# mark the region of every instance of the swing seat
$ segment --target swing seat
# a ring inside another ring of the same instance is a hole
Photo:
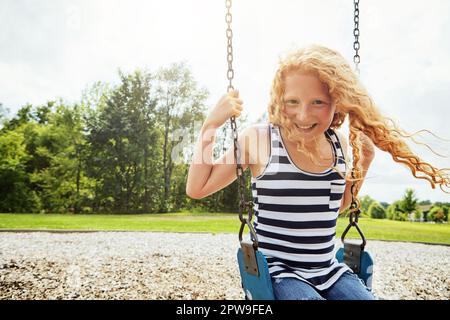
[[[257,276],[247,272],[245,266],[244,253],[242,248],[238,248],[237,257],[238,261],[242,284],[243,289],[247,300],[275,300],[274,296],[273,291],[271,278],[268,267],[266,259],[262,253],[257,249],[255,253],[256,263],[259,271]]]
[[[353,270],[358,277],[363,281],[367,288],[371,291],[372,289],[372,285],[373,265],[374,261],[370,253],[366,251],[362,251],[360,254],[360,263],[359,270]],[[343,247],[340,247],[336,253],[336,259],[342,263],[346,263],[345,251]]]
[[[271,278],[266,259],[262,253],[258,250],[256,250],[255,255],[258,271],[258,275],[255,275],[248,272],[245,267],[244,253],[241,247],[239,248],[237,254],[239,269],[243,288],[246,300],[275,300]],[[373,259],[370,253],[366,251],[362,251],[360,257],[360,267],[355,274],[363,281],[367,288],[371,291],[372,289]],[[343,246],[336,253],[336,258],[339,262],[346,263],[344,258],[345,252]]]

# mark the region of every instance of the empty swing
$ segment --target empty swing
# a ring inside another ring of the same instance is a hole
[[[239,218],[241,222],[239,233],[240,248],[238,249],[237,256],[242,286],[245,295],[245,299],[252,300],[274,300],[275,298],[273,291],[271,278],[267,261],[262,252],[258,250],[258,238],[255,230],[252,224],[253,212],[254,209],[252,201],[247,201],[245,194],[245,183],[241,161],[241,156],[238,141],[238,136],[235,116],[230,118],[233,139],[234,151],[234,157],[237,165],[236,170],[238,187],[239,207]],[[358,220],[360,212],[360,204],[358,200],[355,196],[355,184],[353,183],[351,187],[352,200],[350,206],[350,210],[349,223],[341,237],[342,242],[344,246],[336,252],[336,259],[340,262],[345,262],[370,290],[372,285],[373,264],[373,260],[369,252],[365,251],[366,240],[363,233],[358,225]],[[228,65],[227,78],[229,82],[227,92],[234,90],[232,83],[234,72],[232,64],[233,60],[233,53],[232,38],[233,32],[231,28],[232,17],[231,10],[232,0],[226,0],[226,19],[227,27],[226,31],[227,41],[227,59]],[[354,24],[355,22],[354,35],[355,39],[354,46],[355,53],[354,60],[356,71],[359,75],[358,65],[360,61],[359,50],[359,0],[354,0]],[[346,241],[345,237],[352,226],[356,228],[362,240],[362,244]],[[243,232],[246,225],[249,229],[250,239],[243,239]],[[244,212],[247,214],[244,218]]]

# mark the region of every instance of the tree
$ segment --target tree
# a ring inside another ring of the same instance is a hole
[[[88,141],[90,148],[89,161],[89,176],[96,178],[98,182],[96,188],[96,210],[103,210],[128,213],[150,210],[159,199],[159,190],[161,171],[157,169],[160,165],[160,137],[155,110],[155,100],[150,96],[151,82],[151,74],[137,70],[131,74],[118,73],[122,82],[115,88],[111,90],[106,90],[106,97],[97,94],[98,101],[95,102],[96,91],[102,87],[97,84],[94,88],[90,98],[94,97],[94,103],[98,108],[89,112],[91,118],[87,121],[89,134]]]
[[[13,130],[19,127],[24,124],[32,122],[34,118],[32,110],[33,106],[31,104],[27,104],[19,109],[16,116],[9,120],[4,122],[4,127],[3,125],[2,131],[6,131]]]
[[[408,188],[405,193],[400,203],[400,207],[402,212],[407,214],[408,215],[417,211],[418,209],[418,201],[416,197],[415,198],[414,190],[409,188]]]
[[[386,217],[386,211],[383,206],[379,203],[377,202],[373,202],[370,206],[368,210],[368,213],[371,218],[378,219],[385,219]]]
[[[403,211],[401,203],[401,200],[397,200],[399,201],[396,201],[389,206],[386,213],[387,213],[387,218],[393,220],[403,221],[407,221],[408,219],[408,217],[406,213],[404,212]]]
[[[365,215],[369,215],[370,217],[369,209],[372,204],[376,202],[375,200],[368,195],[364,195],[366,196],[359,197],[360,204],[361,208],[361,213]]]
[[[30,187],[30,182],[26,167],[28,161],[30,157],[26,150],[24,142],[24,127],[17,127],[17,130],[3,132],[0,136],[0,212],[18,212],[22,213],[29,212],[37,212],[40,207],[40,202],[38,196]]]
[[[429,212],[428,214],[428,218],[429,222],[430,220],[438,223],[441,223],[445,221],[445,212],[443,207],[438,206],[434,206]]]
[[[38,193],[41,200],[41,209],[45,212],[80,212],[84,197],[90,197],[92,182],[85,176],[83,167],[86,142],[83,132],[82,111],[79,105],[67,106],[61,100],[53,113],[43,106],[35,110],[43,110],[44,118],[36,119],[33,126],[29,125],[26,141],[27,148],[32,158],[28,163],[30,181],[34,189]]]
[[[55,103],[54,101],[50,101],[45,105],[39,106],[35,108],[33,114],[33,118],[40,124],[47,124],[49,120],[49,116],[52,114],[52,110]]]
[[[169,137],[173,133],[184,128],[183,125],[197,121],[203,117],[203,112],[205,108],[204,103],[208,94],[206,90],[198,88],[196,83],[192,76],[191,72],[184,62],[173,64],[167,68],[162,68],[157,72],[156,79],[155,95],[157,103],[158,123],[160,124],[163,137],[162,146],[163,157],[162,161],[163,179],[163,195],[160,206],[160,212],[166,212],[171,209],[169,201],[171,190],[171,179],[174,167],[174,163],[172,157],[172,151],[178,141],[174,141]]]
[[[450,209],[450,202],[436,202],[435,201],[434,206],[437,206],[442,207],[444,214],[444,221],[448,221],[448,217]]]

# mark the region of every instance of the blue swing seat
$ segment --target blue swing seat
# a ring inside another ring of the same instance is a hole
[[[372,285],[373,267],[374,261],[370,253],[366,251],[361,252],[359,272],[356,273],[358,276],[364,283],[369,290],[372,290]],[[336,253],[336,259],[340,262],[345,262],[344,255],[344,247],[340,247]]]
[[[241,248],[239,248],[237,253],[237,257],[238,261],[242,284],[244,291],[246,299],[251,300],[275,300],[273,292],[272,282],[267,263],[266,259],[262,253],[258,250],[255,251],[257,265],[259,273],[259,275],[254,275],[247,272],[245,268],[244,254]]]
[[[247,272],[245,267],[244,254],[241,248],[239,248],[237,254],[237,258],[241,277],[242,285],[245,294],[245,298],[249,300],[275,300],[273,291],[272,282],[266,259],[262,253],[258,250],[255,251],[255,255],[258,269],[258,275],[254,275]],[[373,259],[368,251],[362,251],[360,259],[360,268],[357,274],[358,276],[371,291],[372,288]],[[344,248],[339,248],[336,253],[336,257],[339,262],[344,262]]]

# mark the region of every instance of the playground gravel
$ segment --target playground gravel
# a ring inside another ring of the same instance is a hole
[[[222,299],[243,299],[236,257],[238,242],[237,235],[232,234],[134,232],[53,233],[46,232],[0,232],[0,299],[116,299],[134,300],[161,299]],[[366,246],[375,259],[373,286],[373,292],[379,299],[396,300],[450,300],[450,246],[430,245],[416,243],[372,241]]]

